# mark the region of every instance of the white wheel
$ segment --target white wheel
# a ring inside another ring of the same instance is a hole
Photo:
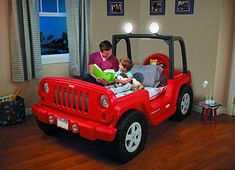
[[[183,115],[187,114],[188,110],[189,110],[190,102],[190,97],[188,93],[185,93],[183,97],[182,96],[181,104],[181,108],[180,106],[181,110],[181,111]]]
[[[108,151],[114,159],[120,162],[124,163],[132,159],[144,149],[144,146],[146,142],[148,130],[148,124],[144,114],[137,111],[129,111],[131,112],[126,113],[120,120],[117,125],[117,131],[115,139],[113,142],[107,144],[108,150]]]
[[[142,134],[141,125],[137,122],[133,122],[135,123],[132,123],[130,127],[128,129],[125,139],[125,146],[127,151],[130,152],[134,152],[138,147],[140,143]]]
[[[172,117],[170,118],[173,120],[181,121],[188,117],[190,114],[192,109],[193,99],[193,92],[191,86],[183,86],[180,91],[178,98],[176,107],[177,107],[176,111]]]

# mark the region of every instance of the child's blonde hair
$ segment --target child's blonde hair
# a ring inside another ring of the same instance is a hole
[[[122,57],[119,62],[121,63],[124,68],[128,71],[130,71],[132,68],[134,64],[133,65],[133,61],[126,57]]]

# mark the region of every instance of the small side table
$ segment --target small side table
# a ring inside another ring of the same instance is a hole
[[[205,101],[203,101],[199,103],[199,106],[202,107],[202,114],[204,119],[204,123],[207,123],[208,121],[208,114],[210,110],[211,113],[211,119],[213,124],[216,124],[217,110],[220,106],[222,106],[221,104],[217,103],[210,104],[206,104]]]

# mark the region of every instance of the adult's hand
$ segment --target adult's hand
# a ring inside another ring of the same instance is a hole
[[[105,86],[111,84],[109,82],[103,79],[96,79],[97,82],[102,84],[105,85]]]
[[[106,86],[110,84],[108,81],[102,79],[101,82],[102,84]]]

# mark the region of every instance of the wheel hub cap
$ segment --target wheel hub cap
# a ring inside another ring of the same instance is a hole
[[[184,96],[182,97],[181,104],[181,110],[182,114],[184,114],[185,115],[188,111],[190,104],[190,97],[188,93],[184,94]]]
[[[125,146],[128,152],[134,152],[138,147],[140,143],[142,135],[141,125],[137,122],[133,122],[135,123],[132,123],[127,132],[125,139]]]

